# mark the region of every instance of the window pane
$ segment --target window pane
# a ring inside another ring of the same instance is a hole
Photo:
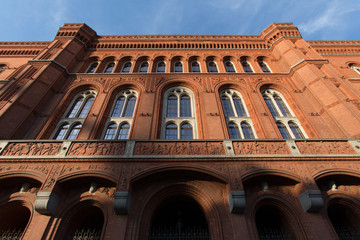
[[[166,64],[163,62],[159,62],[157,68],[157,72],[165,72],[165,70]]]
[[[94,73],[98,64],[99,63],[92,63],[89,68],[87,72],[88,73]]]
[[[82,124],[78,124],[76,125],[72,128],[70,133],[67,138],[68,140],[72,140],[76,139],[78,134],[79,134],[80,130],[81,130]]]
[[[136,99],[136,97],[132,96],[130,97],[129,97],[126,107],[124,115],[124,117],[131,117],[133,116],[133,112],[135,107]]]
[[[303,139],[304,137],[299,128],[300,127],[296,126],[298,125],[292,122],[289,122],[289,126],[296,139]]]
[[[175,63],[174,72],[183,72],[182,63],[181,62],[177,62]]]
[[[55,137],[56,140],[60,140],[64,139],[65,136],[69,128],[69,124],[66,124],[62,126],[61,127],[58,131],[57,135]]]
[[[167,104],[167,117],[177,117],[177,97],[173,95],[171,95],[168,97]]]
[[[182,125],[181,128],[181,139],[193,139],[192,128],[192,126],[190,124],[186,123]]]
[[[208,67],[209,65],[209,72],[218,72],[216,64],[213,62],[209,62]]]
[[[264,95],[263,97],[267,106],[270,111],[272,116],[274,117],[278,117],[279,115],[273,104],[273,103],[270,97]]]
[[[122,96],[118,98],[115,105],[113,112],[111,117],[120,117],[120,115],[122,111],[125,101],[126,98],[123,96]]]
[[[122,71],[124,73],[129,73],[131,69],[132,64],[130,63],[132,62],[129,62],[125,63],[123,68]]]
[[[191,68],[192,72],[200,72],[200,67],[198,62],[192,62]]]
[[[183,117],[191,117],[191,110],[190,97],[187,95],[183,95],[182,97],[181,95],[180,108],[180,116]]]
[[[228,62],[225,63],[225,67],[227,72],[235,72],[235,69],[232,63],[228,61]]]
[[[140,67],[139,73],[140,72],[148,72],[148,66],[149,66],[147,62],[143,62]]]
[[[249,63],[245,61],[241,62],[241,63],[245,72],[247,72],[252,73],[253,71],[251,68]]]
[[[235,106],[236,112],[238,117],[246,116],[246,114],[241,98],[238,96],[234,95],[233,97],[233,101]]]
[[[107,129],[104,137],[105,140],[112,139],[114,139],[116,134],[117,126],[116,124],[110,124]]]
[[[291,139],[291,137],[285,126],[286,125],[281,124],[283,123],[278,122],[276,123],[279,130],[281,134],[284,139]]]
[[[252,128],[251,127],[248,123],[244,122],[242,122],[241,125],[242,131],[245,139],[253,139],[255,138],[253,134]]]
[[[118,137],[118,139],[128,139],[128,137],[130,125],[126,123],[126,124],[121,125]]]
[[[269,70],[268,66],[262,61],[257,62],[259,63],[259,65],[264,73],[270,73],[270,68]]]
[[[230,139],[241,139],[241,137],[238,126],[235,124],[231,122],[228,125]]]
[[[234,115],[233,109],[231,105],[230,99],[226,96],[222,96],[221,100],[222,102],[224,113],[226,118],[227,117],[233,117]]]
[[[174,124],[168,124],[166,127],[165,138],[169,140],[173,139],[177,139],[177,126]]]
[[[79,113],[79,118],[86,118],[86,116],[87,116],[90,109],[93,103],[94,99],[94,97],[89,97],[91,98],[88,98],[83,108],[82,109],[80,115]]]
[[[280,97],[276,95],[274,95],[274,100],[275,98],[276,103],[280,110],[283,116],[290,116],[290,114],[285,104],[281,98],[282,97]]]
[[[105,71],[103,72],[106,73],[111,73],[113,71],[115,64],[116,63],[109,63],[106,67]]]
[[[67,117],[70,118],[75,118],[78,112],[80,107],[82,104],[84,100],[83,96],[82,98],[81,96],[80,98],[76,99],[75,104],[74,102],[72,110],[69,113]]]

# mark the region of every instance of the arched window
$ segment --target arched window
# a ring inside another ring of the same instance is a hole
[[[148,68],[149,66],[148,62],[144,62],[142,63],[141,63],[139,71],[141,73],[147,73],[148,72]]]
[[[175,62],[174,67],[174,72],[183,72],[183,66],[181,62]]]
[[[270,69],[267,64],[263,61],[258,61],[258,63],[260,67],[264,73],[271,73]]]
[[[164,96],[163,117],[163,126],[161,134],[161,138],[166,139],[192,139],[197,137],[196,128],[196,123],[194,107],[194,96],[191,90],[187,88],[183,87],[174,87],[168,90],[167,90]]]
[[[226,122],[228,127],[229,135],[230,139],[252,139],[256,138],[255,134],[253,130],[251,118],[249,116],[245,105],[244,104],[240,93],[232,89],[226,89],[220,93],[221,101]],[[241,132],[240,130],[241,127]]]
[[[5,64],[0,64],[0,72],[4,71],[7,67],[7,65]]]
[[[212,61],[210,61],[209,63],[208,61],[208,66],[209,72],[213,72],[217,73],[218,71],[216,63]]]
[[[280,133],[284,139],[293,139],[291,138],[299,139],[306,138],[306,133],[302,128],[297,118],[292,111],[280,93],[272,89],[267,89],[262,92],[262,94],[265,102],[271,114],[275,121]]]
[[[252,67],[251,66],[249,62],[245,61],[241,61],[242,66],[245,73],[253,73]]]
[[[235,68],[232,62],[228,61],[224,63],[226,71],[227,72],[231,73],[236,72],[235,69]]]
[[[331,205],[328,209],[328,216],[338,236],[339,240],[358,239],[359,239],[360,233],[360,218],[353,209],[345,205],[337,203]]]
[[[123,66],[123,68],[121,72],[124,73],[129,73],[131,69],[132,64],[130,63],[132,62],[126,62]]]
[[[157,66],[157,72],[165,72],[166,68],[166,66],[165,62],[162,61],[158,63]]]
[[[98,65],[98,62],[94,62],[90,64],[86,72],[87,73],[94,73]]]
[[[103,139],[128,139],[130,131],[131,126],[133,122],[133,117],[135,109],[138,96],[137,92],[133,90],[129,89],[130,90],[125,90],[120,92],[116,97],[110,114],[105,125],[106,127],[103,134]]]
[[[18,240],[23,239],[23,234],[25,229],[28,224],[31,214],[30,210],[26,207],[21,205],[21,203],[17,203],[15,204],[10,204],[0,207],[3,209],[0,213],[0,239],[8,240]]]
[[[104,73],[112,73],[113,69],[114,69],[115,63],[113,62],[111,62],[107,64],[104,70]]]
[[[191,72],[201,72],[200,68],[200,64],[196,61],[193,61],[191,64]]]
[[[351,65],[351,67],[356,73],[360,74],[360,67],[359,67],[355,65]]]
[[[92,90],[88,90],[77,94],[62,118],[59,122],[57,128],[53,134],[52,138],[58,140],[67,139],[71,140],[76,139],[81,129],[82,125],[86,118],[92,106],[96,96],[96,92]]]

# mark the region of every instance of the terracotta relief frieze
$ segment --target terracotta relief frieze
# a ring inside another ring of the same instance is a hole
[[[20,165],[19,168],[19,170],[23,171],[27,170],[40,172],[44,174],[45,175],[49,174],[50,168],[49,166],[41,165]]]
[[[296,141],[296,144],[301,154],[356,154],[356,152],[348,142],[330,141],[319,141],[315,142],[307,141]]]
[[[236,155],[245,155],[266,154],[291,154],[291,153],[286,143],[287,142],[258,142],[254,141],[248,142],[235,142],[234,140],[233,144],[234,150]]]
[[[134,150],[134,155],[225,155],[225,150],[222,142],[136,142]]]
[[[18,143],[9,143],[1,154],[1,156],[50,156],[57,155],[60,151],[62,144],[63,143],[52,143],[48,142],[44,143],[38,142],[20,143],[16,142]]]
[[[124,155],[125,152],[126,142],[75,142],[73,143],[72,143],[67,154],[67,156],[88,155],[97,155],[101,156],[114,155]]]

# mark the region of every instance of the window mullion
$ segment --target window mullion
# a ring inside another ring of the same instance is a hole
[[[233,110],[234,117],[239,117],[237,113],[235,105],[233,100],[233,96],[231,94],[229,97],[231,106]]]
[[[126,109],[127,108],[128,100],[128,96],[127,95],[123,95],[125,98],[125,102],[124,103],[119,117],[123,117]]]
[[[271,97],[270,98],[272,102],[272,104],[276,110],[279,116],[282,117],[283,117],[283,113],[282,112],[278,106],[275,99],[274,100],[273,94],[271,94],[267,96]]]

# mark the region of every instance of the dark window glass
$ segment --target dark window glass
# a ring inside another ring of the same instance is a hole
[[[233,109],[231,105],[230,99],[226,96],[222,96],[221,100],[222,102],[224,113],[226,118],[227,117],[233,117],[234,115]]]
[[[177,97],[175,95],[171,95],[168,97],[167,104],[167,117],[177,117]]]
[[[130,63],[132,62],[126,62],[123,67],[122,72],[125,73],[129,73],[131,69],[132,64]]]
[[[112,73],[113,69],[114,69],[115,63],[109,63],[108,65],[107,63],[106,69],[105,67],[104,73]]]
[[[208,63],[209,71],[210,72],[218,72],[216,64],[214,62],[210,62]]]
[[[59,130],[58,131],[57,135],[55,137],[56,140],[60,140],[64,139],[67,132],[69,128],[69,124],[64,124],[66,125],[61,126]]]
[[[75,118],[84,100],[84,98],[82,97],[80,97],[76,99],[75,103],[74,103],[72,108],[68,115],[68,118]]]
[[[257,62],[259,63],[259,65],[264,73],[270,73],[270,68],[269,70],[268,66],[262,61]]]
[[[125,110],[124,117],[131,117],[133,116],[133,112],[135,107],[136,99],[136,97],[132,96],[128,98],[127,105]]]
[[[192,62],[191,67],[192,72],[200,72],[200,66],[198,62]]]
[[[113,123],[109,125],[106,131],[104,138],[105,140],[109,140],[114,139],[116,134],[117,126],[115,123]]]
[[[278,117],[279,115],[270,97],[264,95],[263,97],[267,106],[270,111],[272,116],[274,117]]]
[[[244,108],[241,98],[238,96],[234,95],[233,97],[233,101],[235,106],[236,112],[238,117],[241,117],[246,116],[245,108]]]
[[[304,137],[299,128],[300,127],[296,126],[298,125],[292,122],[290,122],[288,123],[290,128],[296,139],[303,139]]]
[[[279,122],[276,123],[276,124],[281,134],[284,139],[291,139],[291,137],[289,133],[284,124],[283,124]]]
[[[242,61],[241,63],[245,72],[252,73],[253,71],[251,68],[250,64],[246,61]]]
[[[242,131],[245,139],[253,139],[255,138],[252,130],[250,125],[248,123],[244,122],[242,122],[241,125]]]
[[[176,125],[171,123],[166,126],[165,138],[169,140],[173,139],[177,139],[177,127]]]
[[[79,118],[86,118],[86,116],[87,116],[90,109],[94,101],[94,97],[91,97],[87,99],[86,102],[83,107],[79,115]]]
[[[174,68],[174,72],[183,72],[183,67],[181,62],[176,62]]]
[[[128,139],[128,138],[129,131],[130,125],[126,123],[122,125],[121,126],[119,132],[118,139]]]
[[[227,72],[235,72],[235,69],[232,63],[228,61],[229,62],[225,62],[225,67]]]
[[[76,124],[71,130],[67,138],[68,140],[72,140],[76,139],[78,134],[79,134],[80,130],[81,130],[82,124]]]
[[[285,104],[281,98],[282,97],[280,97],[276,95],[274,95],[274,100],[275,98],[276,103],[280,110],[283,116],[290,116],[290,114]]]
[[[186,123],[181,125],[181,139],[193,139],[192,126],[190,124]]]
[[[125,101],[126,98],[123,96],[122,96],[118,98],[115,105],[112,115],[112,117],[120,117],[121,115],[121,114]]]
[[[181,95],[180,104],[180,116],[183,117],[191,117],[191,108],[190,97],[187,95],[183,95],[182,97]]]
[[[228,125],[230,139],[241,139],[241,137],[238,126],[234,123],[230,122]]]
[[[166,66],[165,62],[159,62],[157,66],[157,72],[165,72],[165,68]]]
[[[139,73],[140,72],[148,72],[148,66],[149,66],[148,62],[143,62],[140,67]]]
[[[92,63],[89,68],[88,67],[87,73],[94,73],[98,65],[98,63],[96,62],[94,63]]]

